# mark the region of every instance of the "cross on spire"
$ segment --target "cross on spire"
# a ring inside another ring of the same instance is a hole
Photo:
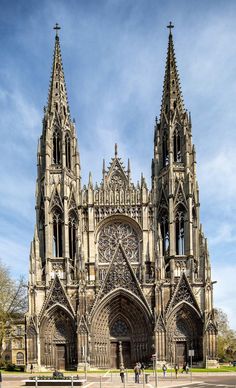
[[[56,37],[58,37],[58,32],[61,28],[57,22],[53,28],[56,32]]]
[[[174,26],[170,20],[169,26],[168,24],[167,28],[169,29],[170,33],[171,36],[171,31],[173,27],[174,29]]]

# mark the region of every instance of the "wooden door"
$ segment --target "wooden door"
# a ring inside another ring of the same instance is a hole
[[[111,342],[110,347],[111,360],[110,367],[115,369],[118,368],[119,357],[118,350],[119,352],[118,346],[118,342]]]
[[[123,342],[122,343],[122,351],[124,366],[126,368],[132,368],[133,366],[131,364],[131,348],[130,343],[129,341],[125,341]]]
[[[65,345],[58,345],[56,346],[57,360],[57,369],[60,370],[65,370],[66,368],[66,349]]]
[[[175,361],[181,368],[183,365],[186,361],[186,342],[176,342],[176,361]]]

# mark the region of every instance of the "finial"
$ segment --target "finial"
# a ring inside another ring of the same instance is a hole
[[[89,172],[89,185],[91,188],[93,184],[92,181],[92,174],[93,173]]]
[[[128,172],[129,174],[131,170],[130,167],[130,159],[128,157]]]
[[[116,144],[115,142],[115,158],[117,158],[118,152],[117,142]]]
[[[171,31],[172,28],[174,28],[174,26],[170,20],[169,26],[168,24],[167,28],[168,28],[170,32],[170,36],[172,34]]]
[[[56,37],[58,37],[58,32],[61,28],[57,22],[53,28],[56,32]]]

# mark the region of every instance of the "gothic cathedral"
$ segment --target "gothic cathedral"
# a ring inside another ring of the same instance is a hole
[[[42,134],[39,141],[37,158],[36,209],[36,225],[30,253],[29,300],[29,311],[27,315],[27,365],[34,365],[35,370],[57,369],[78,369],[86,364],[93,367],[118,368],[122,363],[126,367],[132,367],[136,361],[149,361],[154,353],[158,362],[174,362],[181,365],[189,360],[189,350],[194,350],[193,362],[200,366],[213,365],[217,355],[216,342],[217,330],[214,318],[211,270],[207,244],[199,219],[199,191],[196,175],[196,155],[192,139],[191,119],[184,106],[181,91],[170,23],[170,27],[160,119],[155,121],[154,134],[154,153],[152,163],[152,186],[149,191],[144,176],[137,185],[132,182],[130,164],[126,168],[118,155],[117,147],[109,165],[103,163],[101,184],[93,186],[91,175],[87,186],[81,186],[81,170],[75,125],[70,116],[58,33],[56,32],[53,65],[48,101],[44,114]]]

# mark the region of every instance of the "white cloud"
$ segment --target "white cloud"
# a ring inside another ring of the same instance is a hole
[[[233,205],[235,201],[236,185],[236,154],[234,149],[231,144],[228,148],[226,144],[224,144],[221,149],[217,149],[217,154],[213,155],[211,154],[206,157],[202,158],[202,163],[199,163],[198,168],[198,176],[201,186],[201,195],[203,194],[205,198],[211,199],[215,201],[223,201],[226,206]],[[232,201],[230,203],[227,201]]]

